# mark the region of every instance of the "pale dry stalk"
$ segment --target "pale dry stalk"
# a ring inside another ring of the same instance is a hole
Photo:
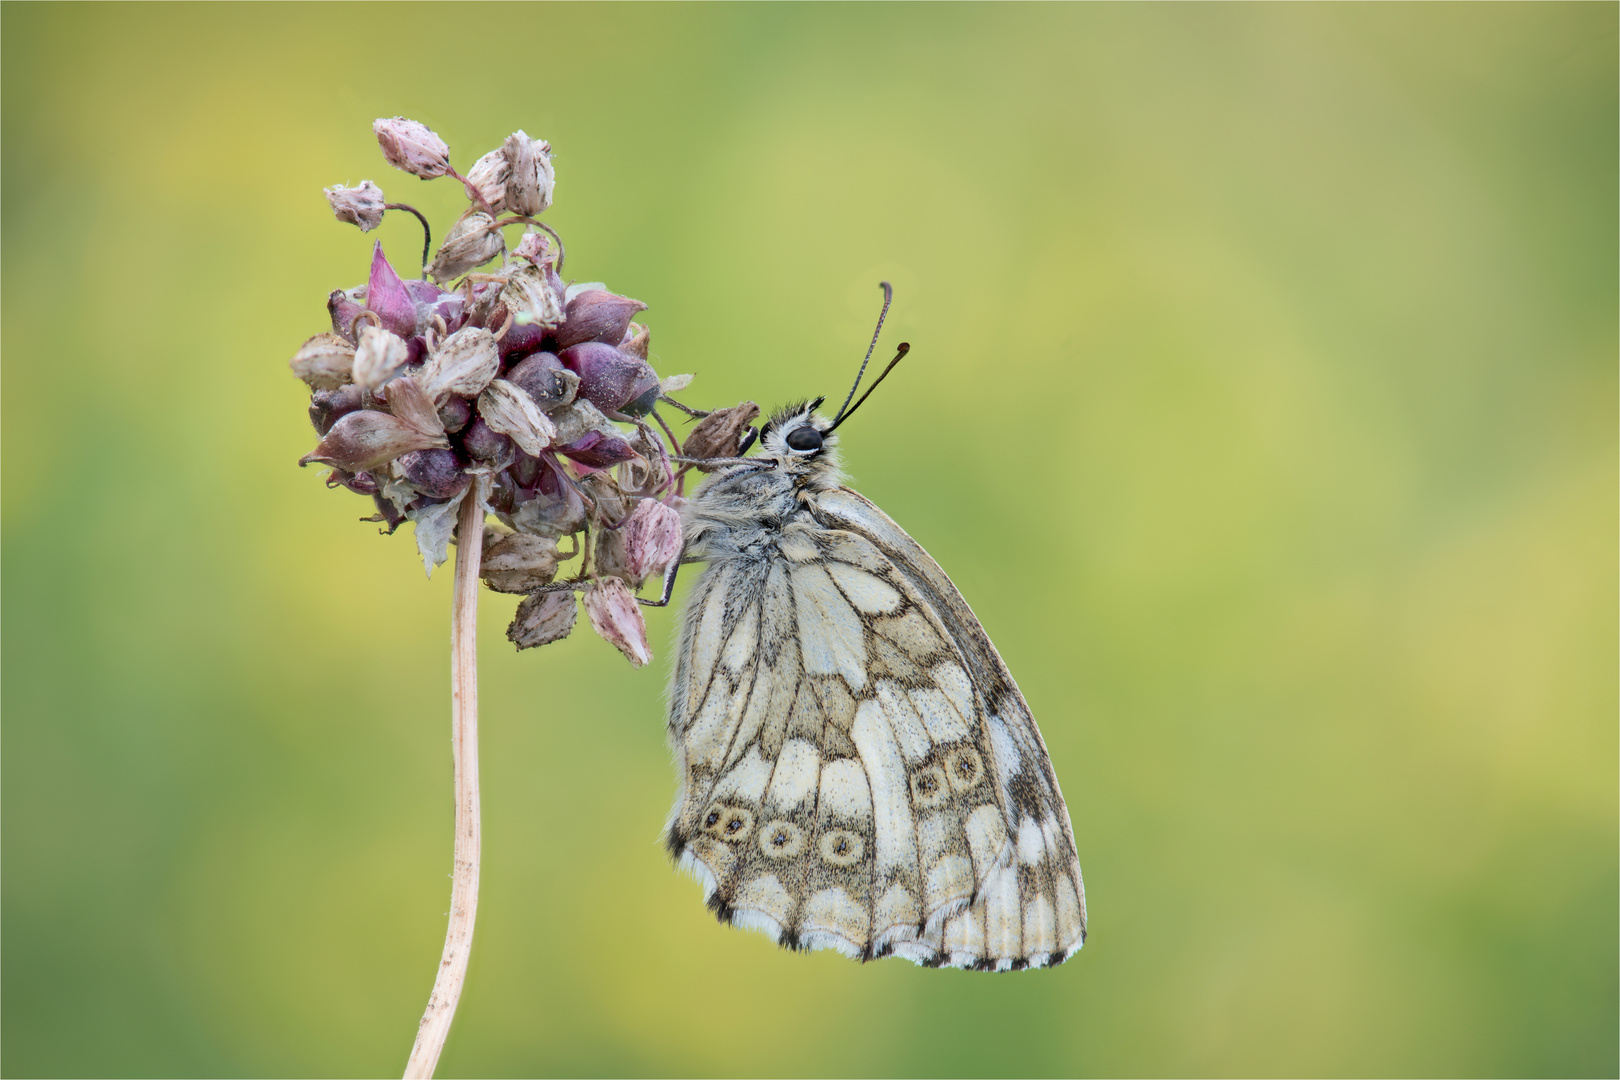
[[[451,905],[445,944],[435,983],[404,1073],[406,1080],[432,1077],[451,1026],[467,973],[477,908],[480,859],[480,797],[477,742],[476,618],[483,533],[484,503],[488,490],[488,477],[475,476],[460,509],[454,577],[451,637],[455,826]]]

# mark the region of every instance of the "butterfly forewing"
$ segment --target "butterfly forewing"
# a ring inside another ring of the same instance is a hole
[[[829,947],[865,959],[894,953],[922,963],[1003,969],[1060,962],[1080,946],[1084,933],[1083,890],[1068,817],[1038,729],[1005,666],[954,585],[917,544],[868,500],[812,475],[812,483],[744,474],[732,491],[720,480],[703,516],[703,491],[688,536],[711,562],[687,602],[671,695],[670,734],[683,784],[665,834],[670,850],[705,882],[711,905],[722,917],[802,948]],[[787,514],[746,516],[761,494],[782,502],[772,484],[791,492]]]

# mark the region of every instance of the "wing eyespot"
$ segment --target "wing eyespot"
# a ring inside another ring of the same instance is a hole
[[[911,782],[913,802],[922,809],[934,809],[944,804],[948,798],[951,790],[943,769],[936,765],[927,765],[912,773]]]
[[[766,856],[776,859],[784,859],[796,857],[802,851],[804,838],[802,830],[796,825],[790,822],[778,819],[767,823],[760,831],[760,848]]]
[[[820,838],[818,847],[823,860],[837,867],[849,867],[858,864],[864,854],[864,839],[858,834],[845,830],[835,830],[824,833]]]
[[[746,839],[752,833],[753,817],[751,812],[745,808],[730,806],[717,805],[710,808],[704,819],[704,831],[710,835],[729,844],[736,844]]]
[[[985,771],[982,759],[977,751],[971,746],[960,746],[950,752],[945,759],[945,771],[950,780],[951,787],[958,793],[964,793],[975,787],[984,777]]]

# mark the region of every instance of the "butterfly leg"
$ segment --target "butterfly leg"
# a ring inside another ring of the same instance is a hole
[[[671,561],[664,574],[662,593],[659,599],[655,601],[637,597],[638,603],[644,606],[661,607],[667,606],[670,602],[679,567],[688,560],[678,558]]]

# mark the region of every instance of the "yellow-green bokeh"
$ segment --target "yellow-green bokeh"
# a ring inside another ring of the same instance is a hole
[[[899,289],[888,336],[915,349],[845,432],[854,481],[937,556],[976,607],[1040,719],[1074,818],[1093,918],[1090,944],[1058,971],[994,977],[781,953],[761,937],[719,927],[654,843],[673,790],[660,713],[670,613],[652,615],[659,664],[637,672],[589,633],[519,657],[501,637],[512,598],[490,597],[481,615],[486,868],[472,975],[442,1075],[1612,1074],[1616,1073],[1616,8],[1613,4],[1285,6],[10,5],[3,14],[4,1072],[9,1075],[384,1075],[400,1070],[441,948],[450,852],[446,572],[424,582],[408,533],[379,539],[362,502],[292,464],[313,442],[286,358],[325,322],[326,291],[363,281],[371,239],[331,220],[319,188],[369,177],[448,224],[458,192],[387,170],[368,131],[374,116],[406,114],[435,126],[463,166],[519,126],[554,143],[570,274],[645,299],[660,371],[697,373],[689,398],[712,405],[842,391],[866,342],[882,276]],[[377,233],[404,267],[420,233],[396,214]]]

